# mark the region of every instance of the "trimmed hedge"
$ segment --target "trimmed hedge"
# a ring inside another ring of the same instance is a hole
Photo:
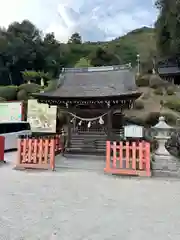
[[[139,87],[148,87],[149,85],[149,83],[150,75],[146,74],[148,75],[141,76],[137,76],[136,79],[136,85]]]
[[[17,93],[17,100],[21,101],[24,100],[22,101],[27,101],[28,99],[28,93],[23,89],[21,90]]]
[[[44,92],[47,92],[52,91],[56,89],[57,89],[58,85],[58,80],[54,79],[56,80],[52,80],[48,82],[48,86],[44,88]]]
[[[151,114],[150,112],[146,118],[145,123],[148,126],[153,126],[158,123],[159,118],[161,115],[165,117],[166,122],[171,125],[175,125],[177,120],[177,117],[173,114],[164,112],[164,113],[155,112],[151,112]]]
[[[170,109],[175,111],[180,112],[180,99],[173,99],[175,100],[170,100],[165,102],[164,105],[166,107]]]
[[[134,103],[134,109],[135,109],[139,110],[144,109],[144,104],[142,100],[136,100]]]
[[[1,86],[0,89],[0,98],[2,98],[9,101],[16,100],[17,94],[17,86]]]
[[[158,88],[154,90],[154,94],[157,95],[161,95],[162,97],[163,93],[163,89],[159,87]]]
[[[170,87],[167,87],[166,91],[167,95],[174,95],[175,93],[174,88],[172,86],[168,86]]]
[[[39,85],[34,83],[29,83],[31,84],[23,84],[18,87],[19,92],[21,90],[25,90],[29,95],[29,93],[33,93],[40,92],[40,90],[43,88]]]
[[[153,74],[153,76],[152,74],[149,80],[149,86],[152,88],[156,89],[160,87],[164,87],[167,83],[160,78],[159,75],[157,75]]]

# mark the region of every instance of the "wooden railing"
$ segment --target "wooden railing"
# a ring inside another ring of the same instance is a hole
[[[26,169],[30,168],[31,169],[49,169],[54,170],[55,168],[55,155],[60,152],[61,152],[62,148],[61,139],[60,140],[60,135],[44,135],[37,134],[39,135],[29,136],[21,136],[18,140],[18,153],[17,160],[15,168],[18,169],[22,169],[22,168]]]
[[[62,151],[64,147],[62,142],[61,135],[60,134],[56,134],[55,139],[55,155],[56,155],[62,152]]]
[[[114,142],[107,141],[106,144],[106,166],[104,170],[106,173],[117,174],[131,175],[146,176],[151,176],[150,163],[150,143],[145,141],[139,142]]]

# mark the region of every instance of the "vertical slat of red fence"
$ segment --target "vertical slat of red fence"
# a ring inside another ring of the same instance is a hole
[[[122,170],[123,166],[123,142],[120,142],[119,149],[119,155],[120,167]]]
[[[28,144],[27,139],[22,139],[21,142],[21,147],[22,151],[21,155],[22,153],[21,158],[22,162],[27,162],[28,160],[28,151],[27,153],[28,149]]]
[[[143,143],[143,154],[142,152],[143,156],[143,167],[145,170],[146,166],[146,142],[145,141],[141,142]]]
[[[55,169],[55,139],[51,139],[49,140],[50,146],[50,166],[52,171],[56,170]]]
[[[50,162],[48,161],[49,155],[49,139],[45,139],[44,142],[45,145],[44,150],[44,160],[45,164],[48,164]]]
[[[39,149],[39,160],[38,158],[39,162],[37,162],[41,165],[43,162],[43,140],[42,137],[39,141],[38,147]]]
[[[126,142],[126,149],[125,147],[126,151],[126,168],[129,169],[129,163],[130,157],[129,159],[130,154],[130,151],[129,142]]]
[[[143,147],[144,143],[143,145],[140,141],[139,146],[139,169],[142,170],[143,170],[143,149],[144,151]]]
[[[22,157],[22,140],[20,139],[18,139],[18,143],[16,144],[18,144],[18,148],[17,159],[16,164],[19,165],[21,164],[22,160],[21,161]]]
[[[30,163],[31,163],[32,151],[32,139],[29,139],[27,143],[28,147],[28,158],[27,162]],[[26,155],[25,154],[25,156],[26,156]]]
[[[33,142],[34,140],[34,149],[33,153],[34,161],[33,161],[36,165],[37,161],[37,153],[38,143],[38,139],[34,139]]]
[[[132,169],[136,170],[136,148],[137,150],[136,142],[133,142],[132,145]]]
[[[113,143],[113,168],[116,168],[117,152],[117,148],[115,140]]]
[[[57,153],[58,149],[58,135],[56,135],[55,140],[55,150]]]
[[[111,162],[111,145],[110,141],[106,141],[106,166],[104,170],[104,171],[109,173],[111,170],[110,164]]]
[[[58,137],[58,151],[62,150],[61,149],[61,146],[60,135],[56,136]]]
[[[146,151],[146,176],[150,177],[151,176],[150,161],[150,143],[147,142],[145,145]]]

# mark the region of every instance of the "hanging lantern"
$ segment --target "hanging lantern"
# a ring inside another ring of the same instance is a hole
[[[88,123],[88,128],[92,127],[91,126],[91,122]]]
[[[80,126],[82,125],[82,120],[77,124]]]
[[[73,123],[75,119],[75,116],[73,119],[72,118],[70,122]]]
[[[103,125],[104,123],[104,121],[101,116],[99,119],[99,124]]]

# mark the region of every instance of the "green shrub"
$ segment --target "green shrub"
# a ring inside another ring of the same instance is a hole
[[[165,121],[170,125],[171,125],[175,126],[177,121],[177,116],[175,114],[171,113],[162,113],[161,115],[165,117]]]
[[[41,88],[41,86],[37,84],[33,83],[29,83],[31,84],[23,84],[18,87],[19,92],[21,90],[25,90],[29,95],[29,93],[33,93],[40,92]]]
[[[154,94],[157,95],[163,95],[163,89],[160,87],[158,87],[158,88],[154,90]]]
[[[58,81],[56,80],[52,80],[48,82],[48,86],[44,88],[44,92],[47,92],[52,91],[56,89],[57,89],[58,85]]]
[[[145,123],[146,125],[152,127],[150,126],[154,126],[158,121],[160,114],[159,112],[151,112],[146,116]]]
[[[11,101],[16,100],[17,96],[17,87],[15,86],[1,86],[0,89],[0,98],[2,98],[6,100]]]
[[[144,105],[143,101],[139,100],[136,100],[134,103],[134,109],[135,109],[139,110],[144,109]]]
[[[175,111],[180,112],[180,99],[173,99],[175,100],[170,100],[165,102],[164,105],[166,107],[170,109]]]
[[[137,76],[136,81],[136,85],[139,87],[145,87],[149,86],[149,77],[151,77],[147,74],[148,75],[141,76]]]
[[[17,100],[21,101],[24,100],[22,101],[27,101],[28,99],[28,93],[23,89],[21,90],[17,93]]]
[[[149,80],[149,86],[152,88],[156,89],[160,87],[164,87],[166,85],[165,81],[162,80],[158,75],[152,74]]]
[[[167,87],[166,91],[167,95],[174,95],[175,94],[174,89],[172,86],[168,86],[170,87]]]
[[[170,113],[165,113],[167,112],[162,113],[158,112],[151,112],[151,114],[150,112],[146,118],[145,123],[145,125],[149,126],[153,126],[158,123],[159,118],[160,116],[164,116],[165,117],[165,121],[169,124],[171,125],[175,125],[177,120],[177,118],[174,114]]]
[[[165,145],[166,149],[170,152],[170,154],[178,158],[180,158],[180,133],[178,129],[177,131],[176,131],[171,134],[171,138],[167,140],[166,144]]]

